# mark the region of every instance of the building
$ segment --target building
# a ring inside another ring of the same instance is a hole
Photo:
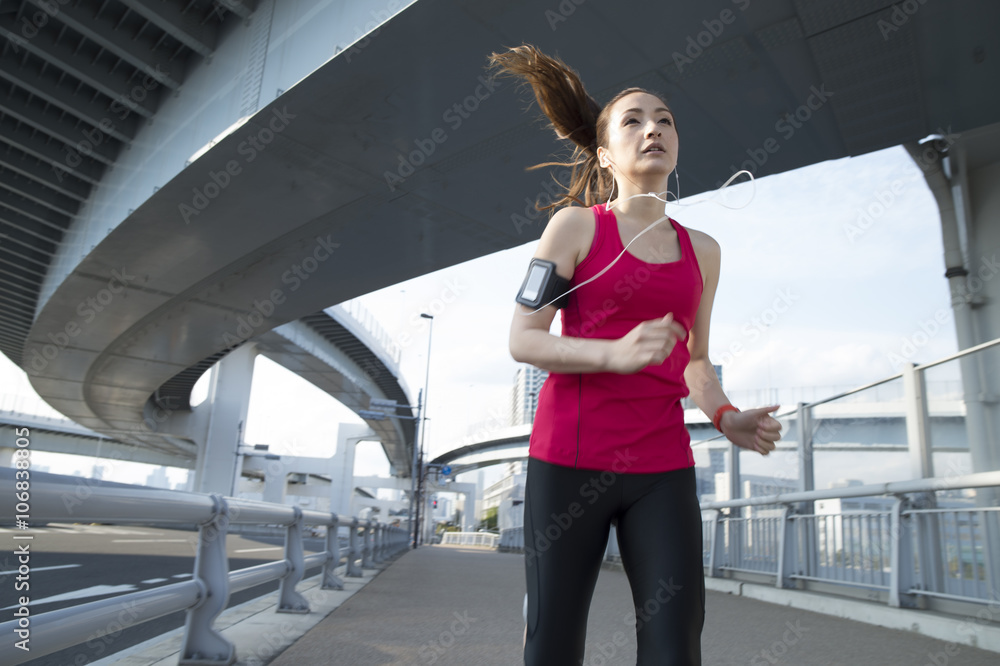
[[[534,418],[537,407],[538,395],[544,382],[548,375],[547,371],[525,364],[518,368],[515,374],[512,390],[511,417],[510,425],[520,425],[533,423]]]
[[[489,509],[497,507],[498,529],[502,530],[523,525],[523,504],[527,461],[515,461],[507,464],[506,474],[498,481],[485,489],[481,504],[480,521]]]

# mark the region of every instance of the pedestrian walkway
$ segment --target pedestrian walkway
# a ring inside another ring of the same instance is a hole
[[[335,664],[358,666],[432,665],[441,666],[515,666],[520,663],[523,631],[522,605],[525,588],[522,556],[483,549],[438,545],[407,552],[270,663],[274,666],[305,666]],[[999,654],[903,631],[894,630],[713,591],[707,595],[707,616],[703,639],[703,666],[764,665],[827,666],[993,666],[1000,662]],[[625,573],[602,569],[590,613],[587,654],[583,666],[633,666],[636,660],[632,604]]]

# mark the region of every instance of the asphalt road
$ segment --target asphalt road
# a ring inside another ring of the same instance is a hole
[[[26,532],[35,535],[31,543],[30,608],[33,615],[136,591],[149,589],[189,579],[193,572],[197,533],[156,527],[65,524],[52,524]],[[184,625],[185,613],[179,612],[142,624],[124,629],[117,636],[111,635],[26,662],[29,666],[81,666]],[[283,539],[231,535],[226,539],[230,571],[283,558]],[[0,606],[9,620],[10,607],[23,592],[15,592],[16,560],[11,550],[0,555]],[[229,605],[237,605],[278,588],[276,581],[231,595]],[[324,545],[321,539],[307,539],[306,553],[323,551]],[[0,527],[0,538],[9,538],[12,529]]]

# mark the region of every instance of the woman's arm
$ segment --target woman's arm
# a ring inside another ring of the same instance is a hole
[[[720,407],[731,404],[723,390],[708,355],[708,346],[711,314],[719,278],[721,261],[721,249],[715,240],[703,233],[691,231],[691,237],[702,272],[704,283],[703,293],[687,343],[691,361],[685,370],[684,377],[691,399],[711,420]],[[730,441],[740,447],[755,450],[766,456],[775,446],[774,442],[780,439],[781,424],[769,414],[779,407],[773,406],[738,412],[728,411],[723,414],[719,427]]]
[[[512,320],[509,343],[511,354],[515,360],[557,373],[586,373],[601,372],[634,373],[651,364],[662,363],[685,333],[681,326],[672,320],[672,315],[640,323],[622,338],[615,340],[596,339],[551,335],[549,329],[557,310],[552,304],[533,314],[530,309],[518,304]],[[570,279],[590,248],[596,227],[592,211],[588,208],[568,207],[559,210],[551,219],[541,237],[535,257],[553,261],[560,276]]]

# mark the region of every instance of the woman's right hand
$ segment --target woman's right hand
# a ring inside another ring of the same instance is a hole
[[[613,342],[608,359],[609,371],[621,374],[633,374],[650,365],[659,365],[670,355],[676,343],[685,338],[688,333],[678,322],[674,321],[672,312],[661,318],[641,322],[623,337]]]

